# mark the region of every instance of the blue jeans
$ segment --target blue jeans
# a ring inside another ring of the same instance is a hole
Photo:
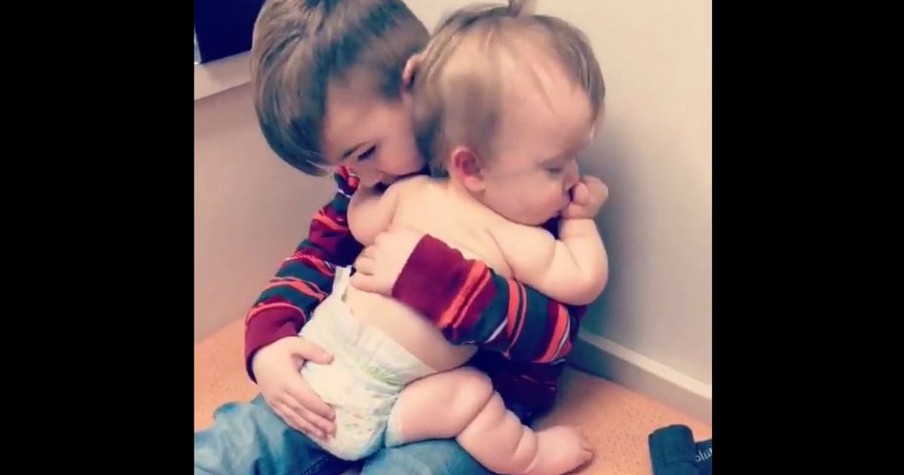
[[[356,465],[337,458],[320,448],[306,436],[286,425],[266,404],[262,397],[258,396],[250,403],[228,403],[217,409],[214,415],[214,424],[211,428],[195,433],[195,475],[337,475]],[[393,448],[383,448],[364,461],[360,471],[362,475],[402,474],[407,475],[478,475],[490,473],[480,465],[453,440],[428,440]],[[528,412],[517,408],[510,408],[526,424],[530,424]]]

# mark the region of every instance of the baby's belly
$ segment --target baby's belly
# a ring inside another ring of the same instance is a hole
[[[472,345],[454,345],[447,341],[440,331],[430,322],[408,307],[393,299],[377,294],[362,292],[349,285],[345,298],[346,304],[351,308],[353,315],[364,323],[375,327],[382,331],[425,364],[437,371],[445,371],[456,368],[467,362],[476,351],[476,347]]]

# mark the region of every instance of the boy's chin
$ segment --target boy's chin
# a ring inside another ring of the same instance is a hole
[[[387,188],[392,184],[401,180],[415,176],[421,175],[425,173],[429,172],[429,170],[422,170],[418,171],[399,176],[388,177],[382,180],[375,185],[374,188],[379,191],[383,191]]]

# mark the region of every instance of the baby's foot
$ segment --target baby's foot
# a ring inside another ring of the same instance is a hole
[[[562,475],[582,465],[592,459],[593,451],[577,428],[572,426],[555,426],[537,432],[537,453],[536,457],[526,475]]]

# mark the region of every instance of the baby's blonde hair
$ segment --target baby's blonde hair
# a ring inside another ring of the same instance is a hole
[[[453,13],[441,22],[417,62],[413,73],[414,127],[418,145],[425,157],[430,157],[431,169],[436,176],[446,176],[445,162],[455,146],[464,145],[487,158],[493,156],[492,141],[500,121],[504,76],[498,71],[504,54],[516,58],[516,62],[523,63],[530,60],[514,53],[516,45],[529,43],[558,64],[569,78],[581,86],[590,101],[592,121],[596,121],[602,108],[605,86],[600,67],[585,35],[572,25],[558,18],[533,13],[533,2],[510,0],[507,6],[493,5],[477,5],[463,8]]]

